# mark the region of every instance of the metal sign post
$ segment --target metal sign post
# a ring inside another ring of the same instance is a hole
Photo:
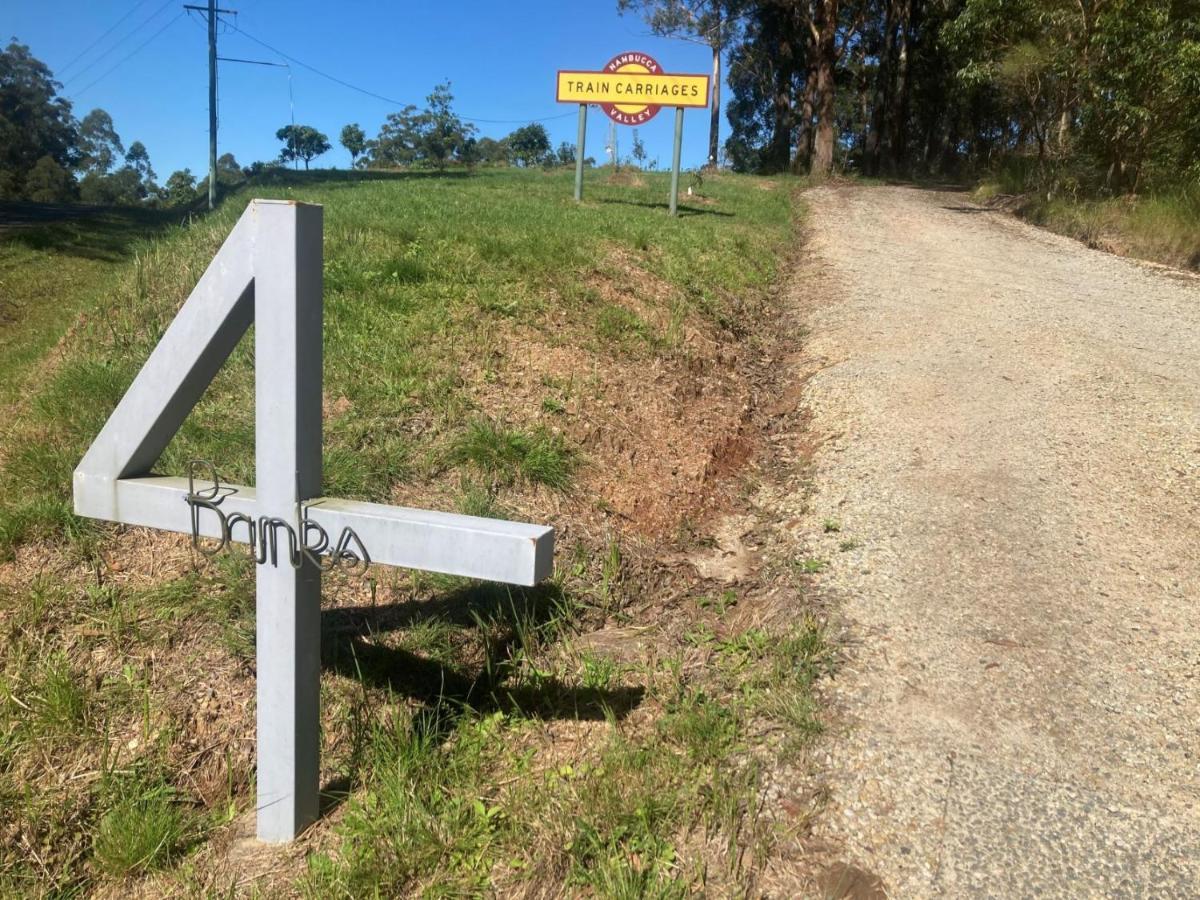
[[[703,108],[710,104],[710,79],[708,75],[668,74],[654,58],[638,51],[615,55],[600,71],[560,70],[557,74],[556,98],[558,102],[580,103],[579,137],[577,146],[575,200],[581,201],[586,107],[586,103],[598,103],[609,118],[619,125],[637,126],[649,121],[665,106],[675,106],[676,114],[670,201],[669,205],[671,216],[677,215],[679,174],[682,143],[682,120],[684,107]],[[619,162],[613,141],[613,164],[615,169]]]
[[[575,183],[575,191],[574,198],[576,202],[581,202],[583,195],[583,178],[585,162],[585,150],[587,115],[587,104],[582,102],[579,106],[579,114],[577,136],[577,145]]]
[[[371,562],[528,586],[547,578],[552,569],[554,532],[550,527],[320,497],[322,460],[322,207],[283,201],[252,201],[74,472],[74,511],[88,517],[191,534],[194,546],[203,553],[219,552],[233,542],[248,543],[258,566],[256,612],[257,696],[257,829],[262,841],[288,842],[317,817],[319,783],[320,573],[338,566],[364,569]],[[151,468],[251,324],[255,322],[256,488],[221,484],[212,465],[194,466],[188,478],[155,476]]]
[[[670,198],[670,216],[677,216],[679,178],[680,174],[684,108],[677,106],[675,115]]]

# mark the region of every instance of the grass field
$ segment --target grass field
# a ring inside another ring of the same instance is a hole
[[[5,230],[0,225],[0,404],[10,402],[23,388],[22,377],[36,360],[40,360],[62,335],[80,306],[95,300],[139,242],[163,230],[178,215],[136,210],[107,210],[84,218]]]
[[[193,558],[185,538],[80,521],[70,512],[70,472],[252,195],[234,196],[216,213],[93,261],[33,234],[0,246],[5,285],[20,284],[22,313],[0,331],[25,349],[5,363],[14,392],[0,439],[0,622],[5,648],[0,681],[0,894],[370,896],[580,892],[612,897],[673,896],[746,887],[781,834],[757,813],[762,771],[780,759],[797,759],[820,726],[811,688],[832,664],[821,626],[802,615],[781,631],[741,623],[736,592],[676,581],[658,560],[695,540],[730,442],[741,432],[748,395],[739,370],[769,324],[780,261],[794,234],[793,183],[726,176],[705,179],[677,221],[665,216],[666,176],[637,174],[614,184],[595,173],[583,208],[571,203],[571,173],[498,171],[472,175],[294,176],[251,192],[325,204],[326,493],[555,523],[561,537],[553,582],[532,592],[394,570],[326,580],[323,627],[323,776],[330,808],[295,850],[267,858],[239,851],[238,836],[253,828],[253,568],[241,553],[211,561]],[[160,462],[159,471],[181,474],[190,458],[212,459],[227,479],[253,484],[252,335],[236,353]]]

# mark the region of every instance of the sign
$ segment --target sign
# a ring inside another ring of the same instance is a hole
[[[578,136],[576,146],[575,201],[582,203],[587,113],[588,104],[598,104],[608,117],[619,124],[635,126],[649,122],[665,105],[675,108],[669,212],[674,217],[678,212],[678,185],[681,161],[684,108],[708,107],[710,82],[708,75],[667,74],[653,57],[641,52],[627,52],[615,56],[599,71],[561,70],[557,73],[557,102],[579,103]]]
[[[622,125],[638,126],[651,120],[663,106],[701,108],[709,106],[709,75],[666,74],[655,59],[644,53],[629,52],[617,55],[599,71],[559,70],[557,77],[557,101],[562,102],[598,104],[611,119]]]
[[[321,574],[334,567],[363,571],[371,562],[529,586],[551,575],[555,531],[543,526],[322,497],[322,206],[256,199],[247,208],[74,472],[74,510],[82,516],[189,534],[201,552],[217,553],[233,542],[248,543],[256,563],[257,746],[257,831],[263,841],[289,841],[315,819],[318,813]],[[154,475],[151,469],[252,322],[255,328],[255,487],[223,484],[209,463],[194,463],[187,478]]]

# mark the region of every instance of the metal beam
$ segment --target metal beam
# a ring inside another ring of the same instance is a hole
[[[546,526],[332,498],[318,498],[309,502],[309,517],[335,536],[348,526],[360,537],[374,564],[402,567],[532,587],[552,574],[555,529]],[[117,509],[117,520],[127,524],[189,534],[192,521],[187,503],[188,480],[180,477],[152,476],[111,482],[76,473],[76,511],[81,515],[100,518],[95,510]],[[255,518],[261,514],[255,488],[222,484],[222,491],[228,493],[220,508],[227,514],[240,513]],[[206,538],[220,537],[216,516],[201,511],[198,532]],[[245,529],[236,530],[232,539],[245,542]]]

